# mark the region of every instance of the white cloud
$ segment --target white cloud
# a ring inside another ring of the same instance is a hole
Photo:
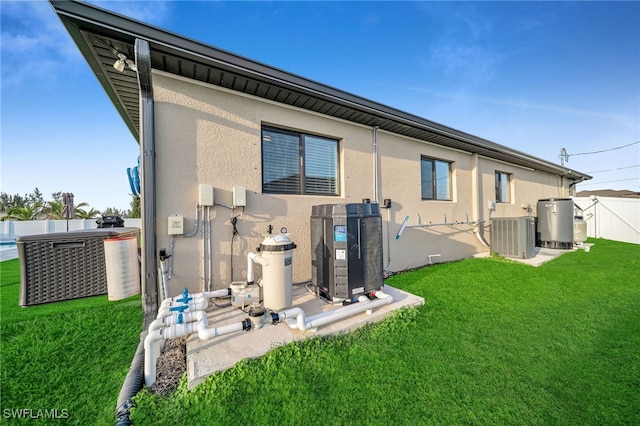
[[[427,94],[431,96],[442,98],[453,102],[476,103],[481,103],[509,107],[524,110],[536,110],[566,115],[603,119],[637,126],[638,121],[637,117],[615,113],[607,111],[594,111],[567,106],[543,104],[522,100],[518,100],[491,98],[481,97],[470,95],[466,92],[453,94],[440,92],[421,87],[413,86],[411,87],[404,87],[404,89]]]
[[[3,2],[0,11],[2,18],[1,43],[2,47],[2,63],[1,84],[3,88],[16,87],[36,79],[42,82],[55,82],[62,76],[69,76],[76,70],[85,71],[84,61],[78,49],[49,3],[42,1],[21,1]],[[171,8],[170,4],[163,1],[143,2],[121,1],[111,1],[109,2],[94,2],[98,6],[144,21],[159,25],[169,17]]]
[[[16,86],[33,78],[48,81],[54,79],[71,65],[77,65],[81,59],[80,54],[62,24],[56,16],[48,2],[42,1],[20,1],[16,2],[3,2],[1,11],[3,24],[1,33],[2,55],[2,86],[6,88]]]
[[[467,85],[473,85],[490,81],[495,75],[496,64],[498,60],[497,55],[478,44],[464,44],[454,41],[436,46],[431,50],[429,68],[433,69],[437,69],[449,76],[454,76],[456,80],[463,82]]]

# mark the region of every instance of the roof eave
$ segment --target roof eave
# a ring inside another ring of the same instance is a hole
[[[305,78],[163,30],[95,6],[75,1],[50,0],[52,5],[128,127],[137,141],[139,132],[135,117],[131,116],[113,83],[105,73],[104,63],[101,63],[94,49],[83,36],[82,31],[91,31],[133,46],[137,37],[149,41],[152,51],[159,55],[167,55],[174,59],[213,68],[225,72],[235,73],[243,78],[252,79],[258,83],[271,84],[278,88],[305,95],[348,111],[360,112],[366,116],[366,123],[373,126],[385,122],[393,122],[392,127],[412,128],[427,141],[429,133],[444,146],[449,146],[498,159],[508,160],[516,164],[544,171],[575,180],[588,180],[592,177],[556,164],[437,123],[426,119]],[[174,74],[189,78],[189,72]]]

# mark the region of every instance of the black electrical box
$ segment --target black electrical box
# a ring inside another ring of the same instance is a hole
[[[352,299],[362,294],[381,289],[383,285],[383,251],[382,222],[379,203],[353,203],[351,204],[335,204],[317,205],[312,207],[311,224],[312,268],[312,281],[319,297],[332,301]]]

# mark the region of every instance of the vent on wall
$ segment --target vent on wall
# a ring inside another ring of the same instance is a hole
[[[533,217],[517,217],[513,218],[491,218],[491,251],[497,253],[502,256],[527,259],[535,256],[535,221]]]

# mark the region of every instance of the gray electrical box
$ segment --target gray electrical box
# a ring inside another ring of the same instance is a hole
[[[532,217],[514,217],[510,218],[491,218],[491,251],[505,257],[521,258],[526,259],[531,258],[535,256],[535,219]]]
[[[319,296],[331,301],[343,299],[352,299],[356,296],[383,288],[383,253],[382,222],[379,204],[361,203],[351,204],[330,204],[313,206],[311,219],[312,269],[312,281]]]

